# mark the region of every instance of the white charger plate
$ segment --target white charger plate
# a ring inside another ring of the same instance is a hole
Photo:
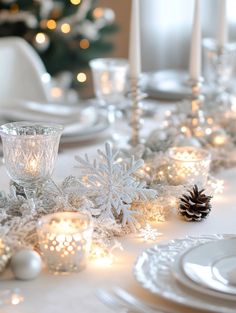
[[[189,307],[216,313],[235,313],[235,301],[226,300],[209,296],[210,295],[203,294],[179,284],[172,273],[172,266],[179,255],[191,247],[204,243],[214,241],[221,239],[234,237],[231,235],[210,235],[198,237],[190,236],[185,238],[172,240],[165,244],[159,244],[142,252],[142,254],[137,259],[133,269],[135,278],[143,287],[154,294],[173,302]]]
[[[236,238],[233,239],[227,239],[215,242],[206,243],[197,247],[194,247],[186,252],[182,257],[181,263],[183,270],[187,277],[197,284],[211,289],[217,291],[228,294],[234,295],[236,301]]]

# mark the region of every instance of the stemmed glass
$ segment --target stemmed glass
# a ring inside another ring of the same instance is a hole
[[[125,94],[127,86],[127,82],[128,62],[126,59],[118,58],[98,58],[90,61],[89,64],[91,68],[93,77],[94,87],[96,97],[99,101],[100,105],[104,106],[108,111],[108,119],[111,124],[115,121],[117,111],[124,108],[125,102]]]
[[[29,122],[14,122],[5,124],[0,127],[0,134],[2,139],[4,160],[9,177],[16,183],[23,187],[26,197],[30,201],[32,210],[35,209],[35,201],[37,197],[37,190],[51,177],[57,156],[59,143],[63,128],[61,125]]]

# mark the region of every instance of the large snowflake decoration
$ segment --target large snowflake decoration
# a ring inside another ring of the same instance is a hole
[[[119,157],[119,151],[114,152],[110,144],[106,142],[105,147],[105,152],[98,150],[98,159],[91,162],[86,154],[84,159],[78,156],[75,157],[79,164],[78,168],[80,169],[80,183],[77,187],[85,193],[87,197],[95,202],[96,214],[101,220],[111,219],[120,222],[122,226],[129,225],[133,230],[135,227],[135,215],[142,213],[131,209],[131,205],[133,201],[139,199],[143,200],[152,199],[156,196],[156,191],[145,187],[145,182],[137,181],[135,178],[135,172],[143,166],[143,160],[137,160],[136,162],[132,156],[129,162],[122,162]]]

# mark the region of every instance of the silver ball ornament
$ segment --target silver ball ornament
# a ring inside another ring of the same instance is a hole
[[[229,138],[224,129],[220,129],[213,131],[211,135],[209,137],[209,141],[213,146],[217,147],[221,147],[225,145],[228,142]]]
[[[199,148],[201,147],[201,143],[196,138],[192,137],[186,137],[181,135],[177,137],[174,142],[174,145],[181,147],[182,146],[189,146]]]
[[[11,263],[11,268],[15,278],[22,280],[31,280],[35,278],[39,275],[40,272],[42,267],[42,263],[40,255],[36,252],[32,250],[27,249],[23,249],[15,253],[12,258]]]

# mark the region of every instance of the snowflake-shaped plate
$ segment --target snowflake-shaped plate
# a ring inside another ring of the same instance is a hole
[[[191,247],[214,240],[220,240],[222,239],[236,237],[236,235],[203,235],[198,237],[190,236],[184,238],[172,240],[165,244],[158,244],[153,247],[143,251],[136,261],[134,268],[134,275],[138,282],[146,289],[152,293],[171,301],[190,307],[197,309],[208,310],[209,312],[220,313],[235,313],[236,302],[227,300],[218,299],[214,297],[207,296],[185,287],[177,282],[172,273],[173,264],[178,256],[186,250]]]

